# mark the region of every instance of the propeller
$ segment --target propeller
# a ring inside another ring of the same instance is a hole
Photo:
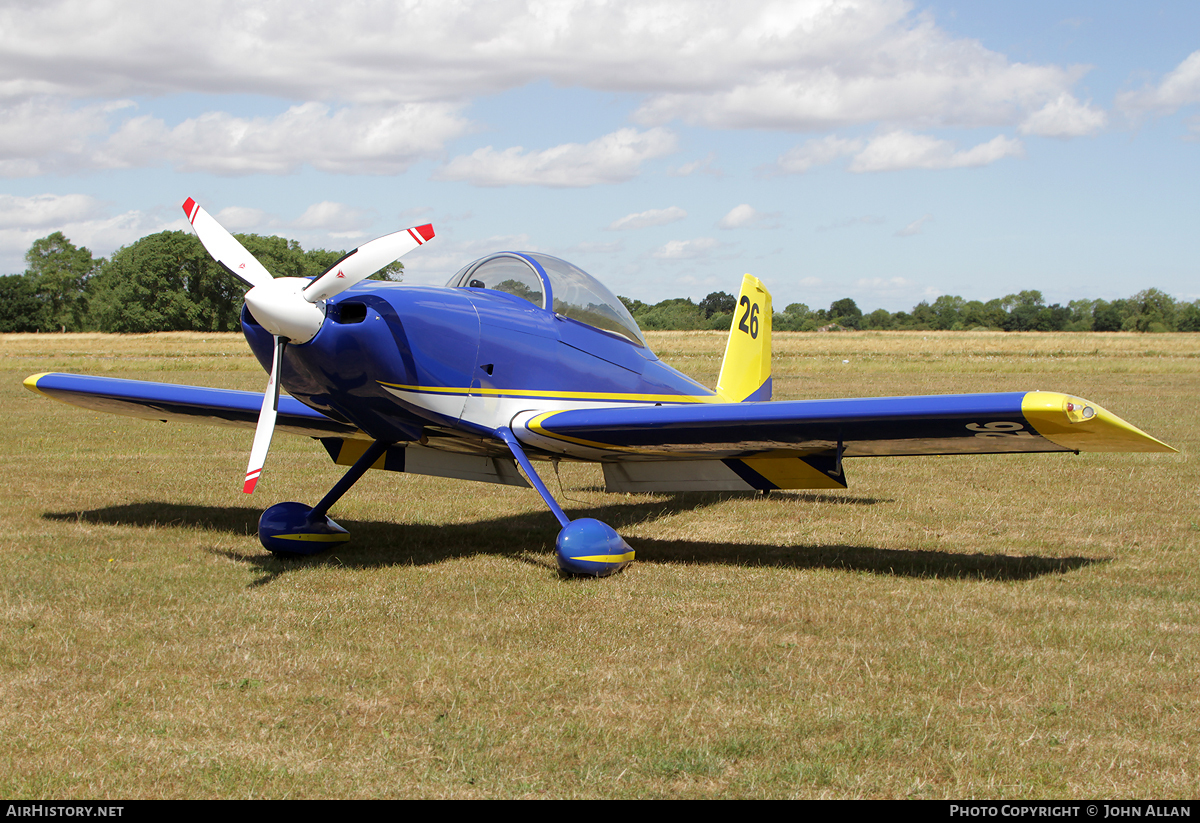
[[[324,274],[303,290],[304,299],[312,303],[330,299],[378,271],[395,260],[434,237],[434,232],[431,223],[390,234],[371,241],[351,251],[341,258]]]
[[[271,441],[278,410],[279,390],[279,368],[286,342],[286,338],[275,336],[271,369],[267,387],[265,391],[244,482],[243,492],[248,494],[252,493],[262,472]]]
[[[311,282],[304,278],[274,278],[239,241],[190,197],[182,206],[190,224],[204,247],[222,267],[249,287],[244,299],[254,317],[274,338],[272,365],[259,416],[243,489],[244,493],[252,493],[261,474],[272,437],[278,408],[280,366],[287,343],[305,344],[317,334],[324,322],[326,302],[435,236],[433,228],[428,224],[389,234],[366,243],[343,256],[329,270]]]

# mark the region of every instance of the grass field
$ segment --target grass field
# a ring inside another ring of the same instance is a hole
[[[151,423],[95,414],[37,397],[20,386],[31,372],[66,371],[259,390],[266,380],[239,335],[0,335],[0,398],[10,429],[0,547],[0,795],[10,798],[303,797],[637,797],[1196,798],[1200,781],[1200,523],[1195,406],[1200,395],[1200,335],[923,333],[776,334],[776,399],[1046,389],[1087,397],[1181,450],[1177,455],[1038,455],[848,460],[849,490],[837,493],[603,495],[597,469],[563,465],[561,501],[571,516],[600,516],[630,540],[639,559],[625,574],[603,580],[560,580],[551,559],[557,525],[534,491],[371,471],[332,512],[356,541],[315,561],[282,562],[265,553],[254,535],[260,508],[285,499],[315,503],[340,474],[316,442],[279,435],[254,498],[239,492],[252,432]],[[711,386],[719,368],[723,334],[664,333],[647,335],[663,359]]]

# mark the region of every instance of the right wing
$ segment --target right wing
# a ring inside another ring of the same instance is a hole
[[[32,391],[69,404],[96,411],[152,420],[186,422],[200,422],[254,429],[261,411],[262,393],[59,373],[43,373],[30,376],[23,384]],[[280,396],[276,428],[289,433],[313,437],[364,437],[356,427],[330,419],[290,396]]]

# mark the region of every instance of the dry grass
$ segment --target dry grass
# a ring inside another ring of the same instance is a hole
[[[265,378],[236,335],[0,336],[0,397],[11,424],[0,558],[0,793],[8,797],[1194,797],[1198,764],[1194,675],[1200,662],[1196,432],[1189,413],[1200,390],[1196,335],[851,334],[775,336],[777,398],[1043,388],[1081,393],[1182,450],[1178,455],[1100,455],[858,460],[848,464],[850,490],[836,494],[606,496],[590,466],[563,466],[564,507],[607,520],[631,539],[640,559],[626,574],[602,581],[561,581],[550,561],[556,524],[532,491],[371,472],[334,511],[356,542],[314,562],[281,562],[264,553],[253,536],[259,508],[285,498],[314,502],[339,474],[316,443],[280,437],[254,501],[239,494],[249,434],[98,416],[36,397],[19,386],[28,373],[57,369],[258,390]],[[710,384],[720,363],[721,334],[650,334],[656,352]]]

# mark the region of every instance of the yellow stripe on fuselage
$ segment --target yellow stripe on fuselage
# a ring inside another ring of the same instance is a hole
[[[579,400],[606,401],[626,403],[672,403],[676,404],[719,403],[728,402],[715,395],[695,395],[616,393],[568,391],[532,390],[509,388],[468,387],[442,387],[396,384],[379,381],[380,385],[388,388],[419,393],[454,395],[471,395],[505,397],[536,398],[562,400]]]
[[[1064,448],[1077,451],[1100,452],[1176,452],[1177,450],[1151,436],[1124,420],[1090,401],[1056,392],[1028,392],[1022,400],[1022,414],[1040,436]]]

